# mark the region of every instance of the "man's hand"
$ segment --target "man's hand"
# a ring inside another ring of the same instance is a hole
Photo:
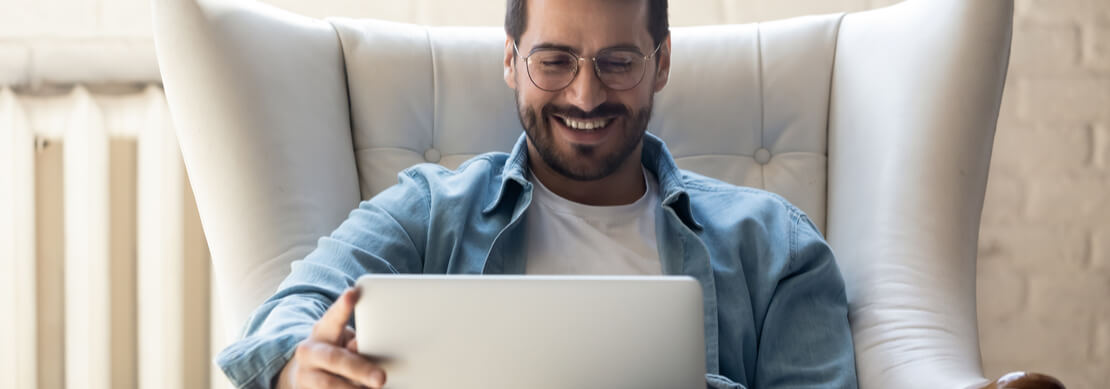
[[[367,358],[358,353],[354,330],[346,326],[359,296],[359,291],[356,287],[345,291],[314,326],[311,336],[299,344],[291,358],[278,376],[277,388],[283,389],[336,388],[368,388],[381,389],[385,382],[385,372]]]

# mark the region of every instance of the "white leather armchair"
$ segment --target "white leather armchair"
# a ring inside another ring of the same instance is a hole
[[[985,385],[978,346],[975,295],[977,236],[997,115],[1008,62],[1013,0],[910,0],[868,12],[804,17],[766,23],[673,29],[673,66],[669,85],[658,97],[649,130],[664,139],[681,167],[734,183],[778,192],[807,212],[828,237],[846,279],[860,384],[864,388],[960,388]],[[156,45],[165,88],[212,256],[227,331],[234,332],[289,272],[289,264],[315,248],[317,238],[331,232],[358,203],[397,181],[396,172],[415,163],[432,162],[452,167],[478,153],[509,149],[521,130],[511,92],[502,80],[503,29],[426,27],[370,20],[305,18],[256,3],[201,0],[154,0]]]

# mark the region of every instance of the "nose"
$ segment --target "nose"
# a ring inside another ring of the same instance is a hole
[[[592,64],[587,61],[582,61],[577,75],[570,85],[564,89],[564,93],[569,103],[586,112],[589,112],[606,101],[606,87],[603,82],[599,79]]]

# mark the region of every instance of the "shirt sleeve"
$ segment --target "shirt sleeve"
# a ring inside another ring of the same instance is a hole
[[[707,385],[707,389],[746,389],[744,386],[731,380],[728,378],[720,375],[714,374],[707,374],[706,377]]]
[[[857,382],[853,345],[848,318],[848,307],[843,279],[830,248],[811,221],[804,214],[798,213],[795,217],[789,239],[790,246],[788,267],[779,279],[760,332],[756,367],[753,388],[857,388]]]
[[[271,388],[274,379],[292,356],[297,345],[308,337],[314,324],[346,288],[353,285],[359,276],[368,273],[409,273],[422,271],[429,209],[429,194],[427,182],[409,169],[400,174],[398,184],[361,203],[333,233],[320,239],[316,248],[303,259],[292,263],[291,272],[279,286],[277,292],[255,310],[246,324],[241,338],[220,352],[215,361],[236,388]]]

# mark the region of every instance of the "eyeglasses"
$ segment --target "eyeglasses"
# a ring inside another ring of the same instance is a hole
[[[564,49],[547,48],[534,50],[527,56],[522,56],[515,41],[513,42],[514,52],[525,62],[528,75],[533,84],[541,90],[552,92],[562,90],[571,84],[576,77],[580,68],[579,63],[587,59]],[[602,50],[594,57],[589,59],[593,61],[596,75],[608,88],[619,91],[628,90],[637,86],[642,80],[646,71],[646,62],[652,58],[662,46],[662,42],[649,54],[644,56],[635,50],[620,48]]]

